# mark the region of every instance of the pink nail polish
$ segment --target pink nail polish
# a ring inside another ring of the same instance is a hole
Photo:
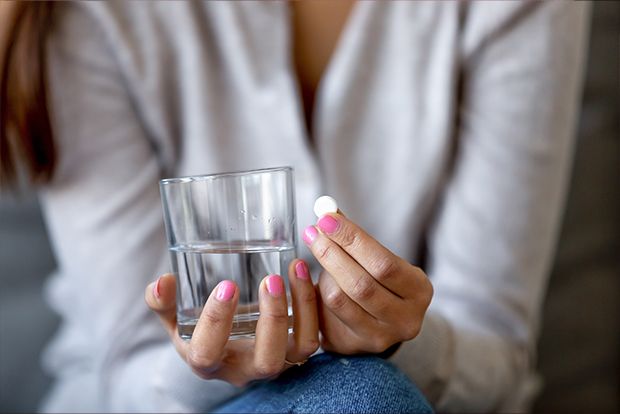
[[[281,296],[284,292],[284,286],[283,281],[281,277],[277,275],[271,275],[266,278],[265,282],[268,291],[272,297],[277,297]]]
[[[235,293],[235,286],[233,282],[226,280],[221,282],[218,286],[217,290],[216,297],[219,301],[227,301],[231,300]]]
[[[318,234],[318,232],[314,226],[310,226],[306,227],[302,236],[303,239],[305,243],[309,245],[312,244]]]
[[[335,232],[338,228],[339,226],[339,222],[333,217],[329,215],[325,215],[319,219],[317,223],[317,225],[321,230],[322,231],[327,234],[331,234]]]
[[[310,279],[309,278],[309,274],[307,266],[303,261],[299,261],[295,266],[295,271],[297,278],[304,280]]]
[[[153,288],[153,292],[155,297],[159,299],[161,295],[160,288],[160,284],[161,278],[158,278]]]

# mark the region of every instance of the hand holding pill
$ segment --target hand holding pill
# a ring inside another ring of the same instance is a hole
[[[329,196],[321,196],[314,203],[314,211],[318,218],[317,224],[306,227],[302,236],[303,240],[324,269],[320,276],[317,288],[321,330],[323,335],[322,345],[325,350],[346,354],[382,352],[394,344],[414,338],[419,333],[426,310],[430,303],[433,293],[432,285],[424,272],[393,253],[341,213],[335,200]]]

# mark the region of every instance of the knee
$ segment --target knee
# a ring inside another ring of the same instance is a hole
[[[432,408],[420,391],[407,377],[390,363],[378,357],[367,356],[349,357],[326,354],[320,356],[312,366],[313,372],[309,372],[311,380],[306,384],[304,397],[300,402],[304,404],[311,404],[305,408],[312,407],[311,411],[318,412],[432,412]]]

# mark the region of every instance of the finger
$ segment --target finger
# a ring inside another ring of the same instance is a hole
[[[337,244],[324,234],[317,231],[314,226],[308,226],[304,232],[304,240],[314,255],[325,270],[330,273],[345,293],[368,313],[376,318],[383,319],[388,316],[388,306],[396,300],[401,299],[388,290],[377,281],[356,261]]]
[[[283,368],[287,345],[289,320],[284,282],[280,275],[271,275],[264,278],[259,287],[259,300],[260,314],[256,329],[256,336],[254,362],[255,375],[259,378],[268,378],[281,372]]]
[[[326,351],[330,351],[345,354],[355,354],[363,351],[360,346],[361,342],[356,333],[352,331],[350,327],[342,322],[323,302],[318,286],[317,287],[318,312],[320,327],[322,333],[321,342],[321,347]],[[330,338],[337,338],[337,343],[330,342]]]
[[[319,329],[316,295],[307,264],[302,260],[295,260],[289,266],[289,281],[291,292],[294,322],[293,323],[293,340],[287,351],[287,359],[291,362],[296,362],[305,360],[317,350],[319,345],[319,339],[318,335]]]
[[[334,279],[328,272],[322,272],[317,285],[321,300],[323,306],[327,308],[330,312],[353,332],[357,335],[368,338],[373,336],[379,331],[380,327],[377,319],[368,314],[362,307],[347,296]]]
[[[163,325],[178,351],[183,357],[187,344],[178,336],[176,312],[176,282],[174,274],[164,274],[154,282],[148,285],[145,291],[145,300],[150,309],[158,315]]]
[[[222,358],[225,345],[228,341],[232,326],[232,322],[238,300],[239,292],[234,282],[225,279],[213,289],[203,309],[190,341],[187,359],[190,366],[200,375],[208,374],[217,368]]]
[[[148,285],[145,291],[145,301],[151,310],[158,314],[164,326],[168,332],[176,330],[176,302],[175,304],[176,288],[175,277],[171,274],[164,274],[154,282]]]
[[[401,258],[397,256],[345,216],[340,214],[326,214],[318,220],[317,227],[324,234],[336,243],[374,278],[391,291],[400,296],[411,293],[415,290],[418,279],[406,276],[413,274],[409,271],[403,271],[404,264],[411,266]]]

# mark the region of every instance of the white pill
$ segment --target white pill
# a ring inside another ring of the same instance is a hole
[[[314,204],[314,214],[319,218],[323,216],[328,213],[335,213],[338,211],[338,207],[337,203],[334,198],[329,196],[325,195],[318,198],[317,199]]]

